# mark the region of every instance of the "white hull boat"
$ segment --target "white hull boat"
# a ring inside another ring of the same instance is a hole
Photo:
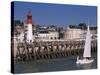
[[[85,59],[77,59],[76,64],[88,64],[93,62],[95,60],[93,59],[89,59],[83,58]],[[78,58],[78,57],[77,56],[77,58]]]

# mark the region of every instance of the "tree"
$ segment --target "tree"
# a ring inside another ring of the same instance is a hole
[[[78,26],[82,29],[86,29],[87,27],[86,23],[80,23]]]

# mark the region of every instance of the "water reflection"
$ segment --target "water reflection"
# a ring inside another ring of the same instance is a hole
[[[82,66],[84,70],[85,69],[91,69],[92,65],[92,63],[88,64],[86,64]]]
[[[91,69],[92,68],[92,64],[94,63],[91,63],[87,64],[76,64],[76,67],[79,69]]]

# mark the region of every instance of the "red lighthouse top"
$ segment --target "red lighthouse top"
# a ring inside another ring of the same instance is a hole
[[[32,14],[30,10],[27,15],[27,24],[32,24]]]

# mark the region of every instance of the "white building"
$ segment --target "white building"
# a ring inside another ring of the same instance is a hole
[[[85,32],[81,29],[73,28],[67,28],[64,34],[64,39],[66,40],[70,40],[79,39],[83,38],[83,33]]]
[[[56,31],[51,32],[48,31],[44,32],[38,33],[36,37],[35,38],[36,40],[43,41],[53,41],[58,39],[59,37],[59,33]]]
[[[67,40],[78,40],[85,39],[86,38],[86,34],[87,30],[85,30],[77,28],[69,28],[69,27],[65,30],[64,35],[64,39]],[[92,29],[90,30],[92,37],[92,38],[96,39],[97,35],[96,37],[97,32],[96,29]]]

